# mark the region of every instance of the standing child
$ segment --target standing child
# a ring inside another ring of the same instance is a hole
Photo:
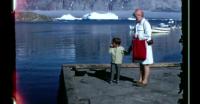
[[[119,83],[120,75],[120,67],[122,63],[124,53],[124,49],[121,45],[120,46],[121,42],[120,38],[113,38],[112,41],[112,43],[109,49],[109,53],[111,54],[111,75],[110,84],[112,84],[114,80],[114,75],[116,71],[117,80],[116,78],[116,83]]]

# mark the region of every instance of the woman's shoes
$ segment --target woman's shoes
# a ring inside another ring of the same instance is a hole
[[[134,82],[137,84],[141,83],[143,82],[138,81]]]
[[[145,84],[141,82],[137,81],[135,86],[140,87],[146,87],[147,85],[147,83]]]

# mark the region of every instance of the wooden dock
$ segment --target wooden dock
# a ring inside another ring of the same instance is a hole
[[[151,70],[150,83],[146,88],[140,88],[133,86],[134,80],[138,78],[138,74],[139,66],[138,64],[122,64],[121,74],[120,79],[120,83],[112,85],[108,84],[110,68],[110,64],[63,64],[60,79],[60,90],[63,94],[60,94],[62,104],[134,104],[156,104],[154,103],[161,104],[159,103],[166,104],[177,104],[179,96],[178,91],[179,79],[177,75],[180,73],[180,63],[159,63],[151,65],[152,72]]]

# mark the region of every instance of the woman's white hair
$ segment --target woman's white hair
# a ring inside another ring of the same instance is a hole
[[[141,8],[137,8],[136,10],[135,8],[134,16],[136,12],[141,12],[143,18],[144,16],[144,12]]]

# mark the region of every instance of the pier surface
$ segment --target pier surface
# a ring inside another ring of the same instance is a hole
[[[108,82],[110,78],[110,65],[108,64],[64,64],[62,67],[62,71],[61,76],[63,83],[63,99],[62,99],[65,104],[177,104],[179,98],[181,98],[181,94],[178,94],[179,88],[180,79],[178,76],[181,70],[179,64],[169,63],[163,63],[158,64],[151,65],[151,70],[149,84],[145,87],[139,87],[135,86],[134,81],[138,80],[139,76],[139,65],[135,64],[123,64],[121,70],[120,82],[117,85],[116,83],[110,84]]]

